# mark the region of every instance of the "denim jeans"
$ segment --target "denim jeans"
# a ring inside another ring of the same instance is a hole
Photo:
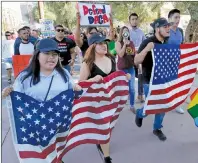
[[[143,95],[143,75],[142,74],[138,74],[138,94],[139,96]]]
[[[164,126],[162,126],[163,119],[165,115],[165,113],[161,113],[159,114],[155,114],[154,122],[153,127],[154,130],[159,129],[160,129]],[[148,115],[144,115],[143,112],[144,107],[140,109],[137,109],[136,113],[137,115],[137,117],[142,118],[146,117]],[[145,84],[143,85],[144,89],[145,96],[146,98],[149,92],[149,84]]]
[[[133,67],[131,68],[122,70],[126,73],[129,73],[131,75],[131,79],[129,81],[129,90],[130,104],[131,107],[134,107],[135,95],[135,71]]]
[[[71,74],[71,67],[68,65],[64,65],[66,66],[62,66]]]

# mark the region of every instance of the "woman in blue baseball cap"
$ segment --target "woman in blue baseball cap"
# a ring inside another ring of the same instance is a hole
[[[14,83],[13,88],[9,87],[5,88],[3,91],[2,96],[5,97],[9,95],[13,90],[19,92],[20,92],[32,97],[38,101],[43,102],[53,99],[54,97],[58,95],[62,92],[71,89],[73,89],[80,92],[81,88],[79,85],[75,85],[73,80],[71,76],[68,71],[63,68],[59,59],[59,54],[58,45],[54,40],[50,39],[43,39],[39,42],[38,42],[35,48],[34,54],[27,68],[20,73],[16,79]]]
[[[109,40],[104,36],[101,35],[103,34],[96,33],[91,36],[88,40],[89,47],[86,52],[84,58],[84,60],[81,67],[80,73],[80,77],[79,81],[96,82],[102,81],[104,76],[105,77],[116,71],[116,66],[115,57],[108,52],[107,41]],[[107,144],[103,144],[99,145],[98,143],[97,147],[100,153],[104,158],[104,163],[112,163],[112,160],[110,156],[110,146],[109,141]]]

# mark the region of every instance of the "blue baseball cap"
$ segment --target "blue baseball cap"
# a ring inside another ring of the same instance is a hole
[[[163,18],[159,18],[157,19],[152,23],[149,25],[154,28],[153,29],[165,26],[169,25],[170,27],[173,23],[172,22],[170,23],[166,20],[168,19]]]
[[[60,53],[59,49],[58,48],[58,44],[55,40],[47,38],[46,38],[44,39],[43,39],[38,42],[36,46],[36,50],[40,50],[38,51],[45,53],[43,52],[55,51],[59,53]]]
[[[88,44],[89,46],[95,43],[100,43],[104,41],[111,41],[105,37],[107,36],[103,36],[103,35],[99,33],[94,33],[96,34],[92,34],[88,40]]]

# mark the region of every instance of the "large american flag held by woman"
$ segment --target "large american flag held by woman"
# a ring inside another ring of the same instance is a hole
[[[153,68],[149,87],[149,91],[144,107],[144,112],[147,114],[153,114],[165,112],[169,111],[174,109],[183,103],[186,99],[191,87],[197,70],[198,60],[198,42],[193,44],[172,45],[168,44],[155,44],[154,48],[152,52],[153,62]]]
[[[94,144],[107,143],[109,140],[111,135],[111,131],[115,124],[119,116],[120,112],[126,104],[128,97],[128,82],[124,73],[120,71],[111,74],[98,83],[83,82],[79,84],[83,87],[83,93],[80,98],[74,100],[74,94],[73,90],[64,91],[49,101],[43,102],[39,102],[31,97],[19,92],[12,91],[11,96],[11,102],[8,102],[9,114],[14,145],[19,159],[21,163],[58,163],[68,151],[79,145],[89,143]]]

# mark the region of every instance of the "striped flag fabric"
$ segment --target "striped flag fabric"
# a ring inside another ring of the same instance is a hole
[[[191,96],[191,101],[189,105],[188,106],[188,112],[190,115],[194,120],[196,126],[198,127],[198,87]]]
[[[33,98],[22,93],[14,91],[11,94],[11,102],[8,103],[8,107],[14,145],[19,159],[21,163],[59,163],[63,156],[70,150],[79,145],[88,143],[95,144],[106,143],[110,140],[111,131],[118,119],[120,113],[127,101],[129,91],[127,78],[124,72],[119,71],[113,73],[109,76],[105,77],[103,81],[96,83],[84,82],[78,83],[83,87],[83,92],[78,99],[74,100],[75,95],[73,90],[64,91],[49,101],[43,102],[39,102]]]
[[[155,44],[152,51],[153,63],[153,67],[151,76],[151,80],[149,86],[149,92],[145,102],[144,109],[144,114],[153,114],[162,113],[170,111],[174,109],[183,103],[186,99],[192,85],[195,75],[197,67],[198,61],[198,42],[193,44],[184,44],[180,45],[166,44]]]
[[[88,143],[93,144],[103,144],[108,142],[111,136],[111,132],[115,125],[118,120],[118,118],[128,99],[129,92],[128,81],[125,73],[121,71],[117,71],[104,78],[103,81],[96,83],[86,82],[82,82],[78,84],[83,88],[84,92],[80,98],[74,101],[74,105],[72,111],[72,120],[69,134],[67,138],[67,144],[60,157],[61,157],[70,150],[75,147],[79,145]]]
[[[23,93],[18,92],[14,91],[10,93],[12,103],[8,104],[9,106],[9,114],[13,139],[13,141],[17,155],[21,163],[47,163],[52,162],[57,155],[58,150],[64,144],[66,144],[66,139],[69,132],[72,116],[72,108],[74,97],[74,93],[72,89],[67,90],[63,92],[57,96],[50,100],[45,102],[35,100],[35,99]]]

